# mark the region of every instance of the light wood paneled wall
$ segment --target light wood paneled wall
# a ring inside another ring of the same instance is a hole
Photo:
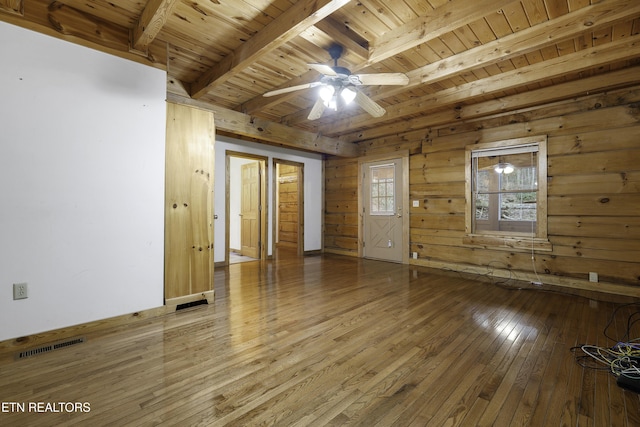
[[[165,305],[176,305],[201,299],[213,300],[213,230],[212,223],[214,148],[215,134],[213,113],[207,111],[167,102],[166,172],[165,195]]]
[[[325,166],[325,210],[324,247],[325,251],[357,256],[358,249],[358,159],[328,159]]]
[[[362,149],[368,154],[401,149],[410,149],[410,199],[420,201],[420,207],[411,208],[410,250],[419,254],[412,263],[478,272],[499,270],[513,277],[529,280],[537,273],[545,283],[563,284],[575,288],[640,295],[640,86],[629,89],[584,96],[579,98],[413,132],[362,143]],[[532,260],[532,252],[474,247],[463,244],[465,213],[465,149],[467,145],[535,135],[548,135],[548,230],[553,249],[550,253],[536,253]],[[326,250],[357,251],[356,168],[352,160],[328,159],[326,165]],[[598,272],[600,283],[589,283],[588,272]]]

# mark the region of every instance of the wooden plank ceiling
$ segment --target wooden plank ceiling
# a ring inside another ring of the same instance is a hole
[[[582,95],[589,91],[630,86],[640,82],[640,1],[636,0],[281,0],[61,0],[0,0],[0,20],[167,70],[169,99],[214,109],[218,130],[226,134],[330,154],[356,156],[358,142],[500,112],[505,108],[527,108],[526,92],[558,85],[558,91],[549,90],[544,100],[548,102]],[[327,49],[336,42],[346,49],[337,64],[359,73],[403,72],[410,78],[407,86],[361,86],[362,91],[388,110],[384,116],[376,119],[354,104],[336,113],[328,109],[318,121],[306,119],[318,95],[316,89],[306,89],[274,97],[263,97],[266,91],[317,81],[321,75],[308,67],[307,63],[333,64]],[[597,75],[603,76],[587,88],[574,82]]]

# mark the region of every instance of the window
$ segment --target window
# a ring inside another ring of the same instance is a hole
[[[532,137],[468,146],[466,152],[467,199],[465,243],[488,246],[504,246],[512,248],[551,250],[551,246],[547,240],[546,219],[546,137]]]
[[[371,215],[395,215],[395,165],[393,164],[386,165],[370,166],[370,198],[371,202],[370,211]]]

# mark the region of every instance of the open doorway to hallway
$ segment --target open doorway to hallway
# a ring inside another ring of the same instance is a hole
[[[266,169],[267,159],[259,156],[252,156],[241,153],[226,152],[226,195],[227,223],[225,228],[227,232],[226,241],[226,264],[265,259],[266,225]]]

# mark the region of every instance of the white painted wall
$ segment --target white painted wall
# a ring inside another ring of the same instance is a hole
[[[8,339],[147,309],[163,305],[164,162],[166,77],[165,72],[0,22],[0,200],[0,340]],[[28,282],[29,299],[13,301],[12,283]]]
[[[218,218],[215,222],[214,241],[214,262],[223,262],[225,258],[225,232],[224,227],[226,222],[225,215],[225,160],[227,151],[238,152],[268,157],[267,168],[268,240],[268,255],[272,255],[273,237],[273,222],[275,215],[273,196],[274,175],[273,158],[304,163],[304,251],[320,250],[322,242],[322,194],[323,190],[322,169],[322,155],[262,144],[243,141],[223,136],[217,136],[215,147],[215,184],[214,192],[215,198],[214,211]],[[235,172],[230,169],[230,176]]]

